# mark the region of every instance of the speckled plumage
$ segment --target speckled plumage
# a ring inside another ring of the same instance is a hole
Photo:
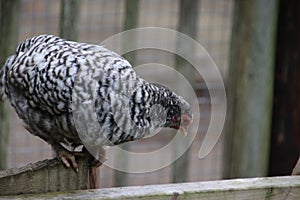
[[[93,146],[114,145],[138,139],[152,132],[159,127],[166,127],[179,128],[182,114],[187,114],[191,117],[191,109],[188,103],[169,89],[155,84],[151,84],[138,77],[128,61],[117,54],[101,46],[83,43],[68,41],[52,35],[41,35],[26,40],[18,46],[15,54],[8,58],[3,68],[0,72],[0,97],[8,98],[29,132],[40,137],[53,146],[63,144],[74,147],[81,145],[82,141],[78,134],[78,129],[75,125],[75,117],[85,117],[73,113],[81,109],[85,109],[84,103],[93,100],[95,115],[100,128],[94,133],[88,132],[84,137],[91,141]],[[154,105],[159,105],[156,109],[152,109]],[[91,128],[87,123],[87,129]]]

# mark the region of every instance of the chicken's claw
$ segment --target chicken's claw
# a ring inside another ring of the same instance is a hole
[[[53,148],[55,152],[58,159],[68,168],[70,168],[72,166],[77,173],[79,169],[77,161],[75,156],[84,156],[84,154],[80,152],[73,152],[66,150],[66,149],[59,145],[52,145]]]

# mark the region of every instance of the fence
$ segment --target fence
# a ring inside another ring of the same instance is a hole
[[[165,199],[169,199],[173,200],[178,199],[187,199],[224,200],[222,199],[229,200],[235,199],[244,200],[248,199],[283,200],[281,199],[296,200],[300,198],[300,176],[286,177],[258,178],[225,180],[221,181],[199,182],[195,182],[176,184],[163,184],[159,185],[137,186],[114,188],[110,188],[94,190],[82,190],[54,193],[34,194],[30,195],[4,196],[0,197],[0,199],[82,199],[91,199],[89,200],[98,199]]]
[[[206,48],[213,58],[224,76],[227,68],[228,58],[228,52],[231,24],[231,20],[232,0],[226,0],[222,1],[214,0],[201,0],[198,6],[199,14],[196,20],[197,24],[196,39],[199,42]],[[95,43],[97,44],[112,35],[122,31],[125,18],[125,1],[107,0],[81,0],[79,21],[78,28],[78,40],[84,42]],[[216,180],[221,178],[222,142],[222,137],[211,153],[205,159],[199,160],[197,155],[210,120],[210,101],[206,86],[200,80],[195,86],[198,95],[199,105],[201,112],[201,125],[193,144],[191,145],[188,157],[187,174],[186,181],[193,181]],[[22,0],[20,5],[19,42],[27,38],[37,34],[46,33],[58,35],[59,33],[60,9],[61,1],[57,0],[50,1],[42,0]],[[9,136],[8,163],[8,168],[23,166],[28,163],[52,157],[52,151],[50,147],[40,139],[29,134],[22,126],[18,118],[12,110],[10,132]],[[177,29],[179,10],[179,2],[170,0],[160,1],[156,0],[151,1],[141,0],[139,6],[138,27],[150,26],[154,26]],[[126,174],[126,182],[122,185],[135,185],[168,183],[173,182],[172,165],[155,172],[138,174]],[[173,56],[165,52],[156,52],[148,50],[137,53],[136,65],[151,62],[156,62],[170,66],[174,66],[174,60],[169,58]],[[150,151],[154,150],[158,147],[165,144],[172,138],[172,134],[164,134],[165,136],[158,137],[154,139],[149,138],[142,141],[130,143],[130,147],[132,151]],[[109,187],[117,185],[116,180],[116,171],[104,165],[101,170],[100,179],[100,187]],[[159,162],[166,157],[172,156],[172,152],[165,152],[165,154],[155,160]],[[152,165],[150,161],[143,165]]]
[[[194,182],[177,184],[140,186],[136,187],[111,188],[99,190],[83,190],[86,189],[95,189],[95,168],[88,166],[88,161],[85,157],[78,160],[79,166],[79,170],[76,174],[74,170],[67,168],[56,159],[40,161],[20,168],[0,171],[0,199],[27,199],[27,197],[31,199],[63,199],[67,196],[72,199],[137,199],[164,199],[168,197],[175,199],[182,197],[189,199],[269,199],[298,199],[300,196],[300,176],[291,176],[279,177],[261,178],[241,179],[205,182]],[[300,157],[298,162],[294,168],[293,175],[300,175]]]

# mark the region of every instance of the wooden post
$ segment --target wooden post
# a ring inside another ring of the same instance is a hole
[[[198,25],[199,4],[199,0],[180,0],[180,4],[179,6],[180,10],[178,22],[178,31],[187,35],[195,39],[197,32]],[[183,155],[173,163],[172,168],[172,178],[175,183],[181,182],[185,182],[187,179],[189,163],[189,149],[187,149]],[[194,83],[194,79],[195,79],[193,67],[182,58],[176,55],[175,64],[175,69],[180,73],[185,76],[192,86]],[[178,144],[174,145],[174,155],[175,157],[183,151],[187,145],[185,140],[181,140]],[[181,41],[177,41],[178,50],[188,52],[193,55],[193,50]],[[184,95],[184,92],[189,91],[182,85],[177,85],[181,95]],[[189,101],[192,99],[187,99],[185,100]]]
[[[228,77],[228,90],[227,94],[228,100],[228,109],[225,133],[224,156],[224,160],[223,164],[224,170],[223,177],[225,178],[266,176],[268,168],[269,149],[271,125],[271,118],[273,91],[274,57],[275,37],[277,13],[277,4],[276,0],[263,0],[243,1],[235,0],[233,19],[233,25],[231,41],[231,48],[230,67]]]
[[[17,45],[18,33],[18,22],[19,4],[19,0],[12,0],[8,1],[2,0],[0,2],[0,61],[0,67],[1,69],[6,60],[14,51]],[[9,129],[9,111],[7,103],[0,102],[0,170],[6,168],[7,162],[7,148]]]
[[[272,176],[286,175],[291,174],[291,172],[300,155],[300,86],[299,82],[300,72],[300,17],[299,13],[300,7],[300,1],[294,0],[285,1],[281,0],[279,5],[279,13],[277,39],[275,74],[274,107],[273,105],[273,119],[271,141],[269,175]]]
[[[40,161],[32,164],[29,164],[24,167],[17,168],[0,171],[0,195],[34,194],[50,192],[77,190],[85,189],[89,189],[91,184],[88,179],[89,175],[89,168],[87,164],[87,158],[78,157],[77,159],[79,167],[79,171],[77,173],[71,168],[67,168],[56,158],[49,160]]]
[[[129,30],[137,27],[138,26],[139,6],[139,0],[126,0],[125,5],[125,16],[123,24],[123,30]],[[114,172],[114,186],[126,186],[128,182],[127,177],[127,173],[116,170]],[[128,159],[124,153],[120,152],[120,153],[116,155],[116,159],[115,162],[116,162],[118,166],[128,166]],[[123,55],[125,59],[129,61],[132,66],[135,67],[136,63],[136,52],[130,52]],[[131,45],[135,45],[136,40],[136,36],[135,35],[131,35],[129,39],[130,40],[122,41],[124,47]],[[125,150],[129,150],[130,148],[130,143],[125,143],[120,146],[121,148]]]
[[[61,8],[60,27],[60,36],[64,38],[65,39],[72,40],[76,41],[78,38],[78,26],[80,14],[80,10],[81,0],[61,0]]]

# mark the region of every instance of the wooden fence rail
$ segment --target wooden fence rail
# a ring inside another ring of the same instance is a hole
[[[300,200],[300,176],[287,176],[285,177],[255,178],[226,180],[219,181],[201,182],[187,183],[171,184],[159,185],[139,186],[129,187],[111,188],[91,190],[81,190],[68,192],[25,195],[11,196],[0,196],[0,199],[57,199],[55,200],[64,199],[87,199],[91,200],[104,199],[138,199],[142,200],[161,199],[187,199],[191,200],[195,199],[216,200],[242,200],[246,199],[273,200]]]
[[[19,168],[0,171],[0,199],[91,199],[89,200],[103,199],[176,199],[180,197],[180,199],[211,199],[216,200],[220,199],[225,200],[238,199],[236,200],[250,199],[283,200],[283,199],[292,200],[300,200],[300,176],[289,176],[261,178],[237,179],[217,181],[171,184],[157,185],[96,189],[89,189],[95,187],[95,172],[95,168],[88,167],[86,158],[78,158],[79,167],[79,171],[77,174],[74,170],[64,167],[61,162],[55,159],[41,161]],[[300,174],[300,158],[294,170],[294,174]]]

